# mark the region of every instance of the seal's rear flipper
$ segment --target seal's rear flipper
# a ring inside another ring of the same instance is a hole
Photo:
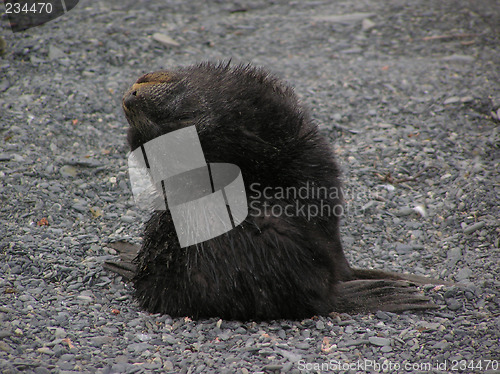
[[[335,307],[335,312],[346,312],[350,313],[382,311],[397,312],[401,312],[407,310],[422,310],[439,308],[434,304],[415,287],[407,281],[382,279],[382,280],[364,280],[341,281],[337,287],[337,304]]]
[[[140,246],[123,241],[119,241],[115,242],[109,243],[105,245],[116,250],[121,260],[117,262],[111,261],[107,261],[103,264],[103,268],[110,271],[114,272],[122,276],[129,281],[135,276],[137,266],[133,262],[137,254],[140,249]]]
[[[365,269],[351,268],[352,273],[351,278],[352,280],[356,279],[359,280],[374,279],[404,280],[415,284],[422,285],[430,284],[439,285],[446,285],[451,286],[455,284],[448,281],[409,274],[405,274],[374,269]]]

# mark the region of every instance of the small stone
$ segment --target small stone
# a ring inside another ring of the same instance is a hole
[[[90,339],[90,345],[96,347],[100,347],[105,344],[109,344],[113,342],[113,338],[108,336],[98,336]]]
[[[66,353],[66,354],[61,355],[59,359],[59,361],[73,361],[75,360],[75,356],[74,354],[70,354]]]
[[[462,254],[461,249],[458,247],[457,247],[450,249],[447,253],[447,259],[452,262],[453,262],[453,265],[461,258]]]
[[[413,250],[413,246],[411,245],[406,244],[402,243],[397,243],[395,248],[398,253],[401,254],[409,253]]]
[[[58,327],[54,329],[54,334],[56,338],[64,338],[66,335],[66,331],[62,328]]]
[[[391,341],[392,340],[388,338],[376,337],[369,337],[368,339],[371,344],[378,346],[390,346]]]
[[[59,170],[62,176],[67,178],[68,177],[76,177],[77,173],[77,169],[75,167],[68,165],[64,165]]]
[[[445,105],[452,104],[456,103],[460,101],[460,98],[456,96],[452,96],[454,97],[451,97],[447,99],[442,103]]]
[[[390,315],[389,315],[385,312],[381,311],[377,311],[376,313],[376,317],[383,320],[387,321],[392,319]]]
[[[12,352],[12,348],[5,342],[4,341],[0,341],[0,352],[4,352],[8,353]]]
[[[0,161],[8,161],[12,159],[13,157],[13,156],[9,154],[1,153],[0,156]]]
[[[416,212],[423,218],[427,217],[427,211],[425,206],[420,204],[416,206],[412,209]]]
[[[405,207],[401,208],[396,212],[395,213],[396,216],[405,216],[410,215],[414,212],[413,208],[408,207]]]
[[[0,333],[0,339],[11,336],[12,334],[12,332],[8,330],[1,330]]]
[[[419,321],[417,324],[417,326],[426,330],[431,330],[433,331],[438,329],[441,325],[440,323],[433,323],[425,321]]]
[[[165,369],[167,371],[172,371],[174,368],[173,363],[171,361],[167,360],[165,361],[164,361],[163,365],[163,369]]]
[[[66,55],[62,50],[55,46],[51,45],[50,44],[49,49],[48,57],[50,60],[54,60],[66,57]]]
[[[301,343],[296,344],[296,348],[306,350],[308,350],[310,347],[309,343],[305,342],[301,342]]]
[[[346,326],[344,330],[345,334],[349,334],[350,335],[354,333],[354,328],[353,330],[352,326]]]
[[[38,348],[37,351],[39,353],[41,353],[49,355],[54,355],[55,353],[54,351],[47,347],[40,347],[42,348]]]
[[[25,160],[26,159],[22,156],[18,154],[13,154],[13,157],[16,162],[24,162]]]
[[[374,22],[367,18],[364,18],[362,22],[362,30],[364,31],[368,31],[377,25]]]
[[[448,308],[449,309],[453,311],[455,311],[461,308],[462,306],[462,304],[457,300],[453,298],[451,298],[446,300]]]
[[[480,229],[485,226],[485,222],[483,221],[484,222],[479,222],[472,225],[466,226],[464,229],[464,233],[466,234],[470,234]]]
[[[50,374],[51,372],[50,370],[42,366],[40,366],[34,369],[35,374]]]
[[[78,295],[77,298],[79,300],[90,303],[91,302],[93,301],[93,298],[89,296],[85,295]]]
[[[470,276],[472,273],[471,269],[470,269],[466,267],[461,269],[460,269],[455,276],[455,279],[459,282],[466,280],[468,280]]]
[[[466,55],[455,54],[451,54],[453,55],[443,57],[442,60],[447,61],[456,62],[460,62],[469,63],[474,61],[474,57]]]
[[[154,33],[152,37],[153,37],[153,39],[164,45],[168,47],[177,47],[181,45],[170,37],[164,34],[158,33]]]
[[[85,202],[83,201],[79,201],[73,205],[72,204],[72,208],[78,211],[79,212],[83,213],[87,212],[88,208]]]
[[[450,345],[446,340],[441,340],[443,341],[438,342],[431,347],[433,349],[439,349],[443,350],[447,349]]]
[[[96,218],[101,217],[103,215],[103,211],[98,207],[90,207],[89,209],[93,217]]]
[[[122,215],[120,219],[121,219],[122,222],[127,223],[133,223],[135,221],[135,217],[124,215]]]
[[[232,335],[231,329],[230,331],[229,329],[225,331],[220,334],[219,335],[220,340],[224,341],[229,339]]]
[[[45,60],[39,58],[33,55],[31,55],[30,58],[30,62],[33,64],[45,63]]]
[[[118,252],[114,249],[109,247],[103,247],[104,252],[105,252],[111,255],[116,255],[117,253]]]

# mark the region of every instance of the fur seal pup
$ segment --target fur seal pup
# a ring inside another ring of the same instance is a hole
[[[195,125],[207,163],[235,163],[241,170],[248,198],[249,214],[243,222],[227,233],[201,243],[181,248],[177,238],[171,214],[168,210],[154,212],[145,227],[143,244],[131,263],[130,245],[122,252],[127,261],[118,264],[108,263],[106,267],[131,279],[139,305],[152,313],[164,313],[172,316],[209,317],[243,320],[297,319],[337,312],[358,312],[379,310],[396,311],[434,307],[411,283],[437,283],[433,280],[415,276],[351,268],[344,255],[339,230],[340,218],[334,208],[342,206],[342,196],[320,196],[315,191],[341,191],[340,173],[328,143],[299,101],[292,88],[264,70],[247,65],[230,66],[226,64],[202,63],[197,65],[166,71],[158,71],[141,76],[123,96],[123,108],[129,124],[128,142],[132,151],[154,138],[188,126]],[[289,205],[303,206],[321,213],[311,216],[299,209],[291,214],[283,214]],[[277,195],[278,188],[292,190],[307,189],[306,196]]]

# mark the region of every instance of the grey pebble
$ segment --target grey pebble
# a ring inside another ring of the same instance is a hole
[[[370,341],[365,339],[357,340],[350,340],[350,339],[343,342],[339,342],[338,345],[340,347],[346,347],[357,346],[366,344],[370,343]]]
[[[0,341],[0,351],[4,352],[9,353],[13,352],[13,350],[6,342],[2,341]]]
[[[53,355],[56,353],[53,350],[47,347],[40,347],[42,348],[38,348],[37,351],[39,353],[41,353],[49,355]]]
[[[472,274],[472,270],[466,267],[461,269],[456,273],[455,278],[458,282],[460,282],[469,279],[469,278]]]
[[[159,33],[154,33],[152,37],[155,40],[168,47],[178,47],[180,44],[173,39],[167,35]]]
[[[460,102],[460,98],[456,96],[452,96],[454,97],[450,97],[443,102],[444,105],[453,104],[459,102]]]
[[[326,327],[325,326],[324,322],[320,320],[321,321],[317,321],[316,326],[316,327],[318,330],[322,330]]]
[[[8,161],[12,159],[13,157],[13,156],[9,154],[1,153],[0,156],[0,161]]]
[[[93,298],[91,296],[85,295],[78,295],[77,298],[78,300],[89,303],[93,301]]]
[[[390,346],[391,343],[391,339],[379,337],[369,337],[368,340],[371,344],[378,346]]]
[[[51,372],[48,368],[41,366],[37,366],[39,367],[34,368],[34,372],[37,374],[51,374]]]
[[[113,338],[106,336],[98,336],[90,339],[89,344],[96,347],[100,347],[105,344],[112,344],[114,340]]]
[[[417,327],[423,328],[427,330],[437,330],[441,324],[439,323],[434,323],[425,321],[421,321],[417,323]]]
[[[0,339],[4,339],[2,338],[8,337],[12,335],[12,332],[9,330],[0,330]]]
[[[377,318],[387,321],[391,320],[392,318],[388,313],[381,311],[377,311],[375,314]]]
[[[467,226],[464,230],[464,233],[468,235],[484,227],[485,226],[485,222],[483,221],[481,222],[479,222],[472,225]]]
[[[451,54],[453,55],[446,56],[441,59],[445,61],[460,62],[469,63],[474,61],[475,60],[473,56],[458,54]]]
[[[122,215],[120,218],[121,221],[127,223],[134,223],[132,222],[136,221],[136,218],[132,216]]]
[[[72,166],[68,165],[63,165],[59,170],[60,174],[64,177],[72,177],[70,178],[76,177],[78,172],[76,168]]]
[[[462,308],[462,303],[460,303],[457,299],[451,298],[446,300],[447,305],[450,310],[454,311],[458,310]]]
[[[300,342],[295,345],[296,348],[300,349],[305,350],[309,349],[310,346],[309,343],[305,342]]]
[[[410,215],[414,213],[414,209],[409,207],[405,207],[401,208],[395,213],[397,217],[398,216],[406,216]]]
[[[449,348],[450,344],[450,343],[444,340],[438,342],[431,347],[432,349],[436,349],[445,350]]]

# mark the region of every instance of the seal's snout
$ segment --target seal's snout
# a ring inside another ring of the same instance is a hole
[[[156,72],[148,73],[141,76],[132,86],[125,94],[122,101],[124,110],[131,110],[138,103],[142,101],[142,99],[147,99],[150,94],[154,91],[155,86],[156,86],[171,82],[173,77],[172,74],[166,71],[158,71]]]
[[[129,91],[127,91],[123,97],[122,101],[123,107],[126,111],[129,110],[134,107],[134,106],[138,101],[138,90],[134,88],[135,84]]]

